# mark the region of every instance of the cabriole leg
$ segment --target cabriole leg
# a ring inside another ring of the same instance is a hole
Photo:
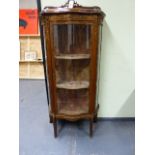
[[[97,112],[94,116],[93,122],[94,121],[96,124],[97,120]]]
[[[92,137],[93,133],[93,119],[90,119],[90,130],[89,128],[90,132],[90,137]]]
[[[56,139],[57,135],[57,121],[55,117],[54,116],[53,121],[54,132],[54,136]]]
[[[53,117],[51,116],[49,116],[50,120],[50,123],[53,123]]]

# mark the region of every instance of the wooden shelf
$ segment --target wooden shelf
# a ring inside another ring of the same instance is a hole
[[[19,79],[24,80],[44,80],[46,78],[42,77],[29,77],[23,76],[25,77],[19,77]]]
[[[57,89],[58,88],[67,89],[73,89],[71,90],[76,89],[82,89],[89,88],[89,82],[87,81],[71,81],[69,82],[64,82],[56,84]]]
[[[56,55],[55,58],[58,59],[89,59],[90,58],[90,54],[59,54],[61,55]]]
[[[19,63],[29,63],[27,62],[34,63],[42,63],[44,61],[42,60],[20,60]]]
[[[87,102],[85,101],[86,102],[82,102],[78,104],[76,104],[76,100],[74,103],[61,103],[61,108],[58,110],[60,114],[74,115],[78,115],[87,113],[88,111],[88,107],[89,107]]]

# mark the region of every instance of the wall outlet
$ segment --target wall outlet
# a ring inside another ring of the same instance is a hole
[[[36,60],[37,58],[37,56],[36,51],[25,51],[25,60]]]

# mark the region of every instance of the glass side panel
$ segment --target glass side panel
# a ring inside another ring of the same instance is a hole
[[[100,69],[101,65],[100,67],[101,61],[101,53],[102,39],[102,25],[100,25],[99,30],[99,36],[98,51],[97,66],[97,70],[98,68],[97,73],[97,83],[96,98],[96,108],[99,103],[99,99],[98,96],[99,98],[99,93],[100,79]]]
[[[71,115],[76,115],[84,113],[87,113],[89,109],[89,77],[90,67],[89,69],[90,61],[90,47],[91,49],[90,42],[91,38],[90,33],[91,25],[75,24],[56,24],[51,26],[53,26],[54,51],[55,65],[56,80],[56,84],[58,112],[59,113]]]

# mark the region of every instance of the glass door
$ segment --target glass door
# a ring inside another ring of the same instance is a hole
[[[56,79],[56,87],[57,103],[58,113],[62,114],[73,115],[77,115],[85,113],[88,113],[89,109],[89,85],[90,65],[90,61],[91,55],[90,57],[91,45],[91,26],[89,23],[88,25],[82,24],[54,24],[53,26],[52,24],[53,32],[53,37],[54,43],[52,43],[54,46],[55,71]]]

